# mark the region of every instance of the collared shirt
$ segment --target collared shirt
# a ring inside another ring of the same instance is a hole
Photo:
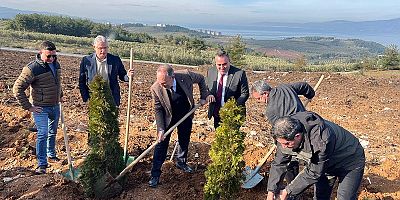
[[[55,65],[52,63],[48,63],[49,66],[52,72],[54,77],[56,77],[56,72]]]
[[[175,93],[177,89],[176,88],[177,84],[176,86],[177,82],[176,84],[176,80],[174,77],[173,82],[172,88]]]
[[[222,93],[221,104],[221,108],[224,105],[225,101],[224,102],[225,90],[227,81],[227,77],[228,77],[227,73],[223,75],[223,88]],[[221,75],[222,74],[218,73],[217,80],[217,92],[218,90],[218,83],[220,79]]]
[[[102,76],[102,77],[105,81],[109,82],[108,71],[108,69],[107,58],[103,59],[105,60],[100,61],[97,57],[96,55],[97,72],[98,75]]]

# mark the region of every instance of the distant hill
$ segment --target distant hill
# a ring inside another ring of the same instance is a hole
[[[17,14],[33,14],[33,13],[49,15],[59,15],[59,14],[47,12],[43,12],[31,11],[21,10],[10,8],[0,6],[0,19],[10,19],[14,18]]]
[[[122,27],[131,32],[138,33],[146,33],[156,37],[161,37],[165,35],[171,35],[169,34],[179,35],[183,35],[193,37],[207,38],[211,36],[209,35],[204,33],[180,26],[176,25],[163,24],[155,25],[150,25],[138,23],[124,23],[126,24],[122,24]]]
[[[332,37],[315,37],[293,37],[280,40],[245,40],[249,47],[270,56],[283,57],[291,59],[292,58],[297,58],[303,55],[307,56],[308,59],[313,60],[343,59],[353,59],[381,55],[386,47],[378,43],[360,40],[358,39],[339,39]]]
[[[372,56],[376,56],[384,52],[385,46],[373,41],[378,41],[371,39],[364,39],[360,36],[383,38],[381,37],[396,38],[399,42],[394,44],[400,44],[400,19],[359,22],[341,21],[336,21],[316,23],[271,23],[267,22],[228,27],[221,25],[222,30],[224,28],[237,31],[250,32],[254,30],[267,34],[267,32],[277,34],[282,39],[259,40],[243,38],[249,48],[253,49],[266,55],[293,59],[306,55],[308,59],[313,60],[338,59],[352,59]],[[145,33],[157,37],[164,37],[164,35],[185,36],[202,38],[210,44],[219,44],[226,45],[232,37],[225,36],[214,36],[187,28],[175,25],[159,24],[161,25],[149,25],[138,23],[121,24],[125,30],[138,33]],[[14,18],[16,14],[21,13],[21,14],[38,13],[50,15],[60,15],[53,13],[48,13],[29,11],[24,11],[10,8],[0,7],[0,18]],[[293,33],[296,37],[287,36],[288,33]],[[348,37],[339,37],[335,35],[348,35]],[[342,39],[344,38],[361,38],[363,39]],[[314,36],[310,33],[319,33]],[[218,30],[211,27],[210,30]]]

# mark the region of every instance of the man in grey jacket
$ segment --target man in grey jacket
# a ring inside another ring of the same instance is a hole
[[[300,112],[288,117],[283,117],[276,120],[272,129],[272,134],[277,144],[277,151],[274,160],[271,165],[270,174],[268,180],[268,195],[267,199],[271,200],[278,194],[281,200],[285,200],[290,196],[294,196],[298,195],[311,185],[315,184],[314,191],[314,199],[323,199],[329,200],[332,192],[335,181],[339,180],[337,192],[337,198],[343,200],[357,200],[357,191],[361,182],[365,165],[365,156],[364,151],[358,139],[348,131],[338,125],[324,119],[315,113],[311,112]],[[292,181],[282,190],[279,188],[286,170],[286,164],[294,157],[306,161],[306,166],[293,181]]]
[[[315,91],[308,83],[304,82],[291,83],[287,84],[282,84],[274,88],[273,88],[267,83],[263,80],[258,80],[260,81],[255,81],[252,85],[252,97],[256,99],[260,102],[266,103],[267,105],[265,113],[267,118],[271,125],[280,117],[288,116],[294,114],[298,112],[302,112],[306,110],[298,96],[299,95],[303,95],[308,99],[312,99],[315,95]],[[290,182],[296,177],[299,172],[299,164],[297,160],[293,160],[287,165],[286,181]]]

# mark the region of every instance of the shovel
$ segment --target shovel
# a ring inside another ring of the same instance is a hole
[[[69,180],[75,181],[76,182],[80,172],[79,171],[79,170],[73,168],[72,162],[69,145],[68,140],[68,136],[66,130],[65,121],[62,106],[60,103],[60,109],[61,125],[62,125],[64,141],[66,149],[68,164],[69,170],[66,172],[62,173],[63,176]]]
[[[264,177],[258,173],[258,172],[263,165],[276,148],[276,145],[273,145],[268,152],[262,159],[253,171],[248,165],[247,167],[246,165],[245,170],[243,173],[246,177],[241,187],[247,189],[252,188],[258,184]]]
[[[129,77],[129,82],[128,99],[127,114],[126,125],[124,150],[124,154],[123,158],[126,165],[127,166],[134,161],[135,158],[131,156],[128,156],[127,153],[129,131],[130,115],[131,102],[132,84],[132,77]],[[130,69],[132,69],[133,63],[133,50],[131,47],[130,52]]]
[[[264,157],[254,170],[250,170],[252,169],[248,166],[246,166],[244,171],[243,173],[245,176],[246,177],[244,182],[243,182],[241,187],[247,189],[253,188],[255,186],[261,181],[264,177],[258,173],[261,167],[272,153],[273,151],[276,147],[276,145],[274,145]],[[320,79],[314,87],[314,91],[316,91],[324,78],[324,75],[321,75]],[[304,107],[306,107],[311,100],[309,99],[307,99],[304,103]]]
[[[158,143],[158,141],[154,143],[149,147],[131,163],[115,178],[112,177],[108,172],[96,182],[94,190],[95,190],[95,196],[98,198],[102,198],[107,199],[115,196],[122,192],[122,187],[118,182],[126,173],[132,169],[135,164],[136,164],[154,148]],[[165,131],[164,136],[167,136],[179,125],[188,117],[198,108],[202,105],[198,104],[191,110],[174,125],[166,132]]]

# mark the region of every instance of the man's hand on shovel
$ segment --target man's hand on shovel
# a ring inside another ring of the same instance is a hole
[[[164,134],[164,130],[159,130],[158,133],[158,143],[162,142],[162,140],[163,142],[165,138]]]
[[[203,106],[208,103],[207,100],[201,99],[200,98],[199,104],[200,102],[201,106]]]

